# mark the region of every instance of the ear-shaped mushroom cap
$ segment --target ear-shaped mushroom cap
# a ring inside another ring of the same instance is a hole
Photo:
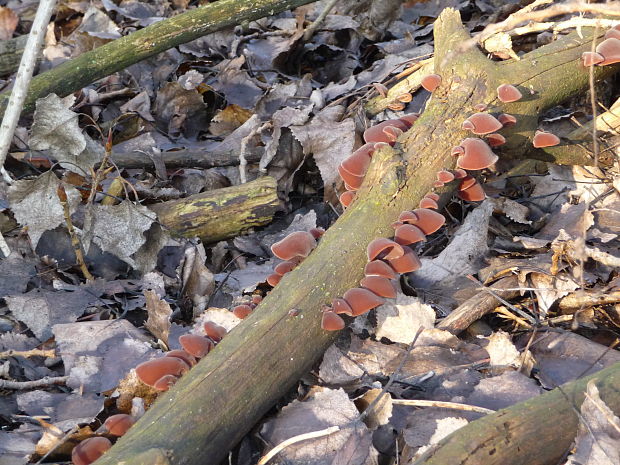
[[[403,248],[395,242],[386,238],[377,238],[371,241],[367,247],[367,254],[369,261],[375,260],[376,258],[387,259],[398,258],[404,254]]]
[[[502,123],[493,116],[487,113],[475,113],[463,122],[462,127],[463,129],[472,131],[475,134],[480,135],[495,132],[503,127]]]
[[[293,270],[299,263],[298,261],[294,260],[287,260],[280,263],[274,267],[274,272],[281,276]]]
[[[412,272],[417,270],[421,267],[421,263],[416,253],[410,248],[406,246],[405,250],[405,254],[401,257],[393,260],[388,261],[389,265],[398,273],[407,273]]]
[[[356,190],[360,188],[364,180],[364,176],[357,176],[350,173],[345,169],[342,164],[337,167],[339,174],[345,183],[345,187],[349,190]]]
[[[111,416],[106,419],[103,425],[110,435],[119,437],[124,435],[133,425],[136,421],[132,416],[125,414],[116,414]]]
[[[359,148],[355,151],[341,163],[341,166],[348,172],[356,176],[364,176],[370,164],[372,155],[374,151],[374,143],[367,143]]]
[[[498,156],[494,154],[488,144],[484,140],[476,138],[466,138],[461,143],[461,145],[464,149],[464,154],[459,157],[457,161],[457,167],[467,170],[478,170],[486,168],[494,164],[498,160]]]
[[[71,459],[74,465],[88,465],[94,462],[103,455],[106,451],[112,447],[112,444],[108,438],[96,436],[86,439],[82,441],[72,450]]]
[[[591,52],[590,51],[586,52],[583,52],[581,57],[582,59],[583,66],[587,67],[595,65],[602,63],[605,59],[601,54],[595,52]]]
[[[420,200],[419,205],[420,208],[434,209],[438,209],[439,207],[437,203],[437,202],[430,198],[426,197],[425,197]]]
[[[437,172],[437,180],[443,183],[448,183],[454,180],[454,174],[451,172],[447,170],[441,170]]]
[[[386,262],[379,260],[374,260],[367,263],[364,269],[364,274],[367,276],[379,276],[390,279],[396,279],[398,276],[390,266]],[[334,303],[331,304],[335,307]]]
[[[364,131],[363,136],[365,143],[375,143],[382,142],[392,144],[396,140],[394,137],[395,133],[390,128],[395,128],[401,131],[405,131],[409,129],[410,125],[406,121],[402,121],[399,119],[395,119],[391,120],[387,120],[370,127]]]
[[[395,233],[394,240],[399,244],[404,246],[426,240],[426,236],[420,228],[411,224],[402,224],[395,229]]]
[[[324,234],[325,233],[325,229],[321,227],[313,227],[315,228],[311,228],[308,232],[316,239],[314,240],[319,240]],[[261,299],[262,301],[262,296]]]
[[[432,210],[424,208],[419,208],[414,210],[415,215],[418,217],[418,221],[412,224],[417,226],[426,236],[435,232],[443,226],[445,222],[444,216]]]
[[[463,154],[464,154],[465,150],[462,146],[456,146],[452,148],[451,153],[452,156],[459,156]]]
[[[165,357],[172,357],[179,358],[191,367],[197,363],[196,358],[184,350],[180,349],[177,349],[166,352]]]
[[[428,193],[424,195],[426,196],[424,197],[429,198],[435,201],[439,201],[440,197],[437,193],[431,192]]]
[[[500,146],[506,143],[506,140],[504,136],[500,134],[497,133],[487,134],[486,139],[490,147],[495,147]]]
[[[485,193],[481,185],[476,181],[474,184],[463,190],[461,190],[457,193],[458,197],[466,201],[483,201],[486,197]]]
[[[432,93],[440,84],[442,79],[440,75],[436,74],[430,74],[423,77],[421,81],[421,84],[423,88]]]
[[[462,179],[466,177],[467,175],[466,171],[462,169],[458,168],[452,171],[453,175],[454,173],[454,178],[457,179]]]
[[[498,120],[503,126],[504,127],[508,127],[516,124],[517,120],[514,116],[509,114],[503,113],[498,116]]]
[[[419,117],[420,115],[417,113],[409,113],[411,114],[404,115],[398,119],[402,122],[408,126],[408,128],[412,127],[415,122]]]
[[[345,327],[345,323],[343,319],[339,315],[332,311],[328,311],[324,310],[322,315],[321,328],[327,331],[336,331],[341,330]]]
[[[419,219],[416,214],[412,211],[402,211],[398,217],[398,221],[403,223],[412,224],[416,224]]]
[[[157,380],[153,386],[156,390],[161,391],[165,391],[169,390],[169,388],[173,386],[179,378],[177,376],[171,375],[166,375]]]
[[[620,39],[612,38],[608,38],[598,44],[595,51],[604,57],[604,61],[598,64],[602,65],[600,66],[608,65],[620,62]]]
[[[245,304],[235,306],[232,310],[232,313],[237,317],[241,319],[243,319],[250,315],[252,311],[252,309],[249,305]]]
[[[303,231],[298,231],[290,234],[280,241],[275,243],[270,247],[275,256],[284,260],[289,260],[295,257],[307,257],[317,244],[315,239],[310,233]]]
[[[212,350],[214,346],[212,341],[205,337],[195,334],[186,334],[179,337],[179,342],[183,349],[191,355],[197,358],[201,358],[205,356]],[[250,307],[246,305],[246,307]]]
[[[367,289],[361,288],[353,288],[346,291],[343,297],[345,301],[349,304],[353,312],[353,316],[358,316],[376,307],[385,303],[385,300]]]
[[[522,93],[514,86],[510,84],[501,84],[497,89],[498,96],[499,100],[505,103],[515,102],[522,98]]]
[[[282,277],[283,276],[276,273],[273,273],[267,277],[266,280],[269,285],[273,287],[275,287],[280,281]]]
[[[136,374],[142,382],[150,386],[154,386],[157,381],[164,376],[169,375],[179,376],[190,370],[190,366],[180,359],[175,357],[162,357],[141,363],[135,368]]]
[[[390,298],[396,298],[396,289],[392,281],[386,278],[378,276],[366,276],[360,281],[360,285],[365,288],[371,291],[375,294],[381,297]]]
[[[203,327],[206,335],[208,337],[217,343],[227,334],[226,328],[215,323],[210,321],[205,322]]]
[[[541,148],[555,146],[561,142],[559,137],[554,134],[550,132],[542,131],[536,131],[533,140],[533,146],[536,148]]]
[[[459,184],[459,190],[465,190],[472,186],[477,182],[475,178],[471,176],[465,176],[467,177],[463,178]]]
[[[605,33],[605,39],[612,38],[620,39],[620,25],[616,25],[611,28]]]
[[[348,208],[351,204],[355,198],[356,194],[355,191],[348,190],[344,192],[338,197],[340,202],[344,208]]]
[[[338,314],[346,314],[350,316],[354,315],[353,314],[353,311],[349,305],[344,299],[340,298],[336,298],[332,300],[332,307],[334,312]]]
[[[484,103],[477,103],[479,104],[475,104],[473,108],[477,111],[480,112],[484,111],[487,109],[488,105]]]

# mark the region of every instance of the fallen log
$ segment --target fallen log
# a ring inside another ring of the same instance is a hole
[[[278,196],[276,182],[274,178],[266,176],[251,182],[192,195],[182,199],[169,201],[148,206],[157,213],[158,221],[174,235],[186,237],[199,237],[205,242],[213,242],[237,236],[253,227],[263,226],[271,222],[275,213],[282,208]]]
[[[402,210],[414,208],[432,186],[438,170],[455,168],[455,158],[449,152],[467,134],[460,125],[477,103],[485,103],[516,115],[520,121],[511,133],[516,140],[500,153],[504,158],[519,155],[529,146],[541,112],[586,89],[588,84],[588,71],[580,64],[581,53],[590,49],[591,34],[572,34],[522,57],[521,61],[491,62],[476,48],[452,54],[469,37],[461,25],[459,12],[446,8],[435,23],[435,72],[442,76],[442,84],[413,128],[403,135],[394,148],[386,147],[377,151],[355,202],[324,235],[319,245],[301,265],[285,276],[248,318],[244,319],[216,348],[153,405],[131,430],[97,461],[98,465],[123,463],[127,465],[147,463],[140,454],[150,454],[161,463],[218,464],[243,436],[299,379],[320,358],[335,336],[320,329],[321,306],[357,284],[363,275],[367,244],[376,237],[389,237],[393,234],[390,225]],[[496,88],[505,82],[531,89],[534,93],[522,102],[502,104],[496,99]],[[604,67],[595,69],[596,77],[609,76],[615,69]]]
[[[602,399],[610,409],[616,412],[620,412],[620,362],[595,374],[564,385],[551,391],[474,421],[445,438],[410,465],[434,465],[457,464],[478,465],[543,465],[553,463],[559,463],[569,450],[577,432],[579,409],[585,397],[586,386],[590,380],[594,380]]]

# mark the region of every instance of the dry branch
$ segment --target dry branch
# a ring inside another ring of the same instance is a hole
[[[161,224],[169,230],[172,234],[187,237],[199,237],[206,242],[213,242],[237,236],[253,227],[263,226],[271,222],[275,213],[280,209],[280,202],[278,198],[276,180],[270,177],[266,176],[254,181],[239,185],[200,193],[178,200],[169,201],[149,206],[156,212]]]
[[[437,325],[437,329],[442,329],[450,332],[454,334],[458,334],[465,330],[470,325],[485,315],[493,311],[500,303],[496,297],[485,291],[482,291],[468,299],[460,305]],[[495,293],[505,300],[509,300],[519,295],[518,284],[518,279],[513,276],[509,276],[498,281],[489,287]]]
[[[525,56],[518,62],[492,63],[479,50],[471,49],[447,61],[446,66],[436,67],[448,53],[470,37],[462,27],[458,12],[447,8],[435,22],[436,72],[443,76],[443,84],[433,96],[426,111],[394,148],[385,148],[377,151],[355,202],[326,233],[315,251],[297,268],[285,276],[248,318],[238,326],[206,357],[153,405],[141,420],[98,461],[98,465],[123,463],[129,465],[144,463],[138,455],[142,453],[156,454],[160,458],[170,457],[170,463],[197,464],[217,464],[227,453],[278,399],[287,392],[318,359],[335,337],[320,329],[321,306],[358,283],[363,274],[366,245],[374,238],[393,234],[390,225],[402,210],[413,208],[431,188],[437,170],[454,168],[455,160],[450,154],[450,149],[468,134],[461,130],[461,122],[477,103],[485,103],[516,115],[522,123],[510,135],[515,139],[501,155],[506,157],[518,155],[529,144],[541,112],[586,89],[588,84],[588,72],[580,65],[580,54],[590,48],[591,35],[584,33],[584,39],[572,34]],[[496,101],[496,87],[507,81],[533,90],[533,94],[523,101],[504,105]],[[607,67],[595,70],[598,77],[612,73],[614,69]]]
[[[588,380],[595,380],[602,399],[610,409],[616,412],[620,411],[620,362],[593,375],[564,385],[549,392],[477,420],[460,429],[443,440],[411,465],[435,465],[456,464],[479,465],[542,465],[554,463],[562,463],[561,459],[569,450],[577,432],[578,418],[578,411],[584,399],[584,394]]]

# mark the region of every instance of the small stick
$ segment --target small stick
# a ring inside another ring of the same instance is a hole
[[[45,350],[43,349],[33,349],[24,351],[15,350],[11,350],[0,352],[0,359],[5,358],[18,356],[27,358],[29,357],[40,356],[48,358],[52,358],[56,356],[56,353],[54,349]]]
[[[422,407],[432,407],[453,409],[487,414],[494,413],[494,410],[476,406],[458,403],[441,401],[425,400],[411,399],[413,400],[403,399],[392,399],[392,404],[399,405]]]
[[[294,444],[305,440],[312,439],[329,435],[334,433],[340,431],[340,426],[333,426],[323,430],[306,433],[292,437],[284,441],[276,446],[272,449],[258,461],[257,465],[264,465],[276,455],[281,451],[287,447]]]
[[[13,89],[9,98],[0,129],[0,167],[4,179],[9,183],[13,181],[3,167],[21,112],[27,93],[39,52],[45,35],[45,31],[49,22],[57,0],[41,0],[38,7],[24,50]]]
[[[304,33],[303,38],[304,41],[309,41],[315,32],[337,2],[339,0],[330,0],[325,6],[323,10],[319,15],[314,22],[307,27]]]
[[[57,377],[45,377],[37,380],[21,382],[20,381],[0,380],[0,389],[7,389],[22,390],[43,387],[56,384],[65,384],[69,377],[70,376],[61,376]]]
[[[77,262],[85,278],[90,281],[94,281],[94,278],[87,268],[85,261],[81,242],[76,233],[72,223],[70,209],[66,192],[63,186],[61,184],[57,189],[57,194],[64,211],[65,220],[67,228],[76,257]]]

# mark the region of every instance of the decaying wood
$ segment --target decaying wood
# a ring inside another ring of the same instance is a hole
[[[166,50],[230,26],[259,19],[267,15],[273,15],[311,2],[314,0],[245,0],[241,3],[237,0],[220,0],[153,24],[145,28],[92,50],[39,75],[32,80],[23,111],[24,113],[32,110],[37,99],[52,93],[63,96],[79,90],[95,81]],[[1,117],[8,101],[8,92],[3,92],[0,96],[0,115]]]
[[[303,263],[285,276],[248,318],[227,335],[217,347],[153,405],[140,421],[98,461],[98,465],[123,463],[129,465],[144,463],[137,455],[152,448],[169,453],[171,462],[191,465],[219,463],[243,436],[299,379],[320,357],[335,336],[320,329],[321,306],[357,284],[363,275],[367,245],[374,237],[392,237],[391,224],[402,210],[414,208],[431,188],[438,170],[455,168],[455,158],[450,155],[451,148],[468,135],[460,125],[476,104],[483,103],[518,116],[520,122],[511,133],[512,142],[500,153],[505,157],[519,155],[529,146],[541,112],[586,89],[588,84],[588,71],[580,65],[580,53],[590,49],[591,36],[584,30],[582,39],[575,33],[523,56],[521,60],[493,63],[475,48],[455,55],[450,52],[470,37],[461,26],[459,13],[452,9],[445,9],[435,23],[436,72],[442,76],[442,85],[434,94],[425,112],[394,148],[386,147],[374,153],[371,166],[355,201],[322,238],[319,245]],[[520,102],[501,104],[497,101],[496,88],[506,82],[532,89],[532,94]],[[597,77],[612,73],[612,67],[595,69]],[[535,441],[543,449],[539,436]]]
[[[431,73],[434,66],[432,58],[427,58],[415,64],[415,72],[407,76],[389,88],[386,97],[378,96],[370,99],[364,107],[366,111],[369,115],[375,115],[388,108],[389,105],[395,101],[398,96],[407,93],[413,93],[421,87],[421,81],[424,76]]]
[[[189,237],[199,237],[206,242],[213,242],[234,237],[253,227],[263,226],[271,222],[275,213],[282,207],[278,198],[276,181],[273,177],[266,176],[256,180],[243,184],[197,194],[178,200],[169,201],[149,206],[157,215],[159,222],[174,235]]]
[[[459,334],[474,322],[495,309],[500,303],[495,296],[485,291],[481,291],[461,304],[437,325],[438,329],[446,330],[454,334]],[[519,296],[518,280],[515,275],[500,279],[489,287],[494,293],[503,299],[509,300]]]
[[[19,65],[24,48],[28,38],[27,34],[8,40],[0,41],[0,76],[6,75],[15,72]]]
[[[437,465],[456,464],[479,465],[541,465],[558,463],[570,448],[577,432],[578,412],[582,402],[588,381],[594,380],[602,399],[610,409],[616,412],[620,411],[620,362],[589,377],[587,377],[564,385],[549,392],[472,422],[447,437],[411,465]]]
[[[616,289],[605,291],[607,292],[588,289],[589,290],[581,290],[572,293],[559,300],[559,308],[562,313],[566,314],[596,306],[612,305],[620,302],[620,290]]]
[[[184,149],[175,151],[163,152],[158,154],[148,155],[144,153],[135,151],[131,152],[113,152],[112,159],[115,165],[121,168],[141,168],[148,169],[154,167],[154,159],[156,158],[163,163],[165,167],[170,169],[183,168],[200,168],[205,169],[217,167],[234,166],[239,165],[239,154],[232,151],[228,152],[215,152],[193,149]],[[248,163],[259,163],[262,154],[256,152],[247,152],[245,158]]]

